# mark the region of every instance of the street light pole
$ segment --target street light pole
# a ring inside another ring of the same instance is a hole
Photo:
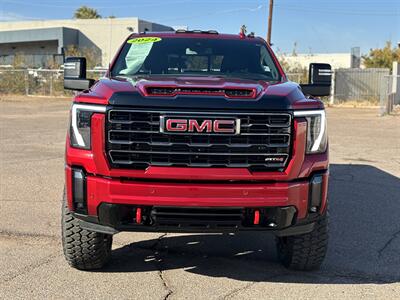
[[[272,46],[271,45],[271,39],[272,27],[272,23],[273,5],[274,0],[270,0],[269,4],[269,8],[268,25],[267,41],[268,45]]]

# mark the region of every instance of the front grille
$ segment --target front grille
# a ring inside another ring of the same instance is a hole
[[[116,168],[144,169],[150,166],[202,167],[248,168],[254,171],[283,170],[290,158],[292,121],[291,113],[228,113],[206,112],[197,113],[189,112],[148,111],[134,110],[110,109],[107,114],[106,137],[107,135],[106,150],[111,166]],[[204,133],[190,134],[182,133],[176,134],[160,132],[160,116],[187,118],[227,118],[240,120],[240,134],[208,134]]]

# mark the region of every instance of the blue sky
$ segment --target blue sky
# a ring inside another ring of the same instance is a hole
[[[284,52],[292,52],[295,42],[297,53],[316,53],[349,52],[351,47],[360,46],[363,53],[367,53],[370,48],[382,47],[389,40],[396,45],[400,40],[400,0],[275,0],[272,40],[275,49]],[[56,19],[67,19],[71,18],[75,9],[83,4],[97,9],[100,14],[104,17],[111,15],[118,17],[135,17],[168,25],[187,25],[191,29],[215,29],[221,32],[237,33],[242,24],[246,24],[250,32],[254,31],[257,35],[265,37],[267,29],[267,12],[269,0],[116,0],[112,1],[100,0],[89,0],[85,1],[75,0],[0,0],[0,21]]]

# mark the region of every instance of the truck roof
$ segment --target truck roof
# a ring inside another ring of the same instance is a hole
[[[249,35],[243,36],[239,34],[233,34],[219,33],[214,30],[203,31],[199,30],[179,30],[175,31],[153,32],[149,31],[138,33],[133,33],[128,37],[131,38],[149,36],[163,37],[178,38],[196,38],[217,39],[245,40],[258,41],[265,41],[260,37],[256,37]]]

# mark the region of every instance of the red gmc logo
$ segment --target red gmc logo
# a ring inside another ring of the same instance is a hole
[[[240,121],[239,119],[188,119],[174,118],[162,117],[160,121],[161,121],[161,132],[180,133],[206,133],[210,134],[214,133],[229,134],[238,134],[238,132],[240,127],[238,125]]]

